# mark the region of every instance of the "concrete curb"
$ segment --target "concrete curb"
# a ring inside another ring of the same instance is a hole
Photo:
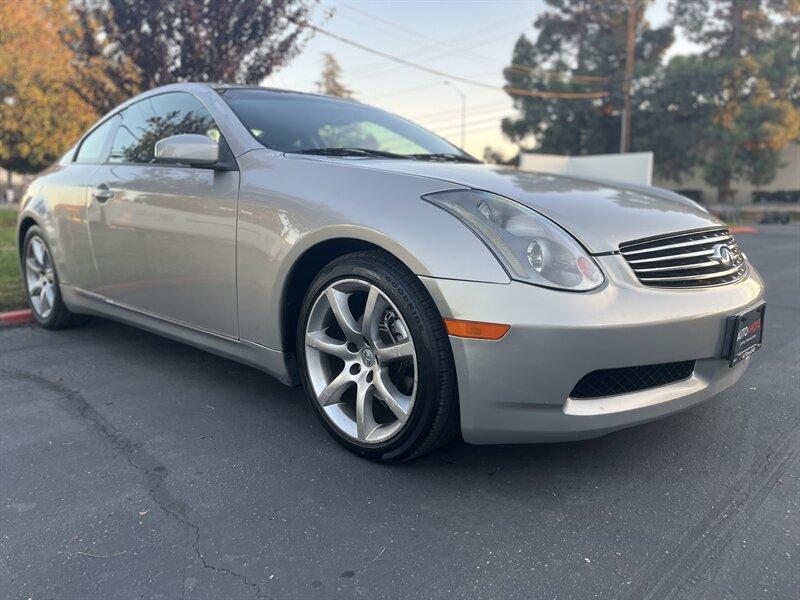
[[[12,311],[0,313],[0,326],[9,326],[26,324],[34,321],[33,314],[30,309]]]
[[[751,226],[733,226],[729,227],[729,232],[736,234],[759,233],[758,228]]]

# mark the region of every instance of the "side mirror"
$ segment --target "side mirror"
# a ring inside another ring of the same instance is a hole
[[[155,158],[158,162],[194,165],[211,165],[219,161],[219,143],[203,135],[195,134],[181,134],[163,138],[155,143]]]

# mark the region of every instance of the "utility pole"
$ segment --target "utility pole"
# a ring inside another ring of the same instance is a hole
[[[623,85],[623,111],[621,117],[620,153],[625,153],[630,151],[631,143],[631,114],[632,110],[631,103],[631,85],[634,73],[636,27],[638,12],[638,0],[628,0],[627,30],[626,51],[625,74]]]
[[[442,83],[451,87],[459,94],[461,101],[461,128],[460,145],[461,149],[464,149],[465,143],[465,95],[462,90],[449,80],[446,80]]]

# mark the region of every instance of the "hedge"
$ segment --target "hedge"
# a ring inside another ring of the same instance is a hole
[[[752,199],[754,203],[800,203],[800,190],[778,190],[776,191],[754,191],[752,195]]]

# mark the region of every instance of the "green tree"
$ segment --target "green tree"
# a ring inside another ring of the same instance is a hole
[[[706,137],[719,97],[719,81],[722,75],[718,65],[706,62],[700,55],[674,57],[648,81],[648,85],[640,86],[636,116],[636,135],[634,139],[634,149],[655,152],[654,169],[659,176],[677,181],[704,163],[707,147]]]
[[[597,2],[593,0],[547,0],[550,9],[538,17],[534,24],[540,33],[534,42],[523,35],[518,40],[512,53],[512,64],[503,71],[508,88],[537,89],[566,94],[605,90],[609,94],[601,100],[582,100],[512,96],[520,116],[502,120],[503,131],[513,141],[524,145],[531,137],[540,151],[564,154],[582,154],[615,152],[619,149],[620,115],[623,102],[622,85],[624,81],[628,3],[624,0]],[[652,29],[643,16],[649,0],[638,2],[635,54],[635,80],[651,76],[658,69],[664,53],[673,42],[672,26]],[[634,118],[634,142],[637,127]]]
[[[61,156],[97,116],[91,107],[86,105],[68,86],[74,74],[72,67],[73,54],[59,40],[58,29],[71,18],[66,0],[28,0],[24,2],[0,2],[0,166],[12,172],[33,173],[45,168]]]
[[[302,47],[306,39],[306,21],[316,0],[205,0],[201,2],[194,0],[74,0],[79,26],[66,29],[64,37],[75,53],[78,76],[73,88],[90,104],[103,113],[138,92],[169,83],[181,81],[198,81],[257,84],[276,69],[288,63]]]
[[[674,57],[651,95],[651,127],[655,127],[660,113],[662,143],[655,142],[656,162],[663,174],[677,180],[694,165],[702,165],[705,181],[717,188],[717,202],[730,201],[735,180],[746,180],[756,185],[762,185],[771,181],[780,165],[780,152],[790,141],[800,139],[800,112],[798,100],[800,84],[800,48],[797,42],[800,4],[797,0],[720,0],[713,4],[706,0],[681,0],[671,5],[675,20],[691,40],[705,45],[705,50],[697,58]]]
[[[323,53],[323,60],[324,62],[321,77],[317,84],[318,91],[323,94],[349,99],[353,99],[353,94],[351,90],[344,85],[340,80],[342,71],[338,62],[331,53]]]

